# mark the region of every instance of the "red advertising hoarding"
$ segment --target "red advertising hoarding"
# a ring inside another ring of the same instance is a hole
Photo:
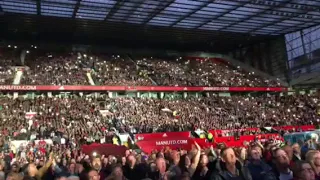
[[[153,139],[147,140],[143,140],[139,141],[136,143],[142,151],[149,154],[153,151],[155,150],[160,151],[168,147],[168,148],[172,150],[180,149],[187,150],[191,150],[194,146],[196,141],[201,148],[207,148],[211,145],[205,141],[207,140],[205,139],[196,139],[192,138],[176,137],[172,137],[170,138]]]
[[[303,131],[311,131],[315,130],[315,125],[304,125],[302,126],[283,126],[273,127],[273,129],[280,130],[290,131],[291,130],[299,130],[299,129]]]
[[[272,127],[273,129],[278,130],[283,130],[287,131],[292,130],[298,130],[300,129],[302,131],[310,131],[315,130],[315,126],[313,125],[303,125],[301,126],[278,126]],[[220,129],[214,130],[209,130],[210,134],[211,132],[213,136],[218,137],[216,136],[220,135],[231,132],[235,132],[240,131],[240,132],[245,131],[257,131],[261,128],[242,128],[240,129],[232,129],[218,130]]]
[[[188,91],[195,92],[201,91],[220,92],[235,92],[239,91],[244,92],[258,91],[263,92],[280,92],[287,91],[289,88],[281,87],[195,87],[173,86],[92,86],[88,85],[84,86],[76,86],[72,85],[58,86],[42,85],[38,86],[28,85],[0,85],[0,91],[146,91],[150,92],[165,91],[171,92],[178,91],[184,92]]]
[[[124,156],[125,152],[127,149],[128,148],[124,146],[120,146],[112,144],[104,144],[92,143],[94,144],[86,145],[81,146],[81,148],[82,152],[88,155],[93,155],[91,154],[95,153],[99,155],[111,155],[120,156]]]
[[[136,141],[147,140],[159,139],[174,138],[178,137],[181,138],[188,138],[190,137],[190,133],[189,131],[185,131],[183,132],[171,132],[155,133],[151,133],[137,134],[135,135],[135,139]]]

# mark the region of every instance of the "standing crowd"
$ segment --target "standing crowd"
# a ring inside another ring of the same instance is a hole
[[[249,97],[247,96],[235,95],[228,97],[220,97],[212,94],[207,97],[203,96],[197,97],[175,98],[166,96],[162,99],[141,97],[121,97],[109,98],[107,94],[100,94],[99,96],[89,95],[69,94],[69,97],[53,96],[36,96],[33,98],[27,95],[19,97],[15,99],[7,96],[0,98],[0,119],[0,129],[1,133],[15,139],[19,138],[25,139],[32,135],[46,137],[50,137],[52,132],[58,132],[63,134],[74,141],[78,141],[82,139],[89,141],[93,141],[107,135],[110,131],[110,129],[114,128],[120,131],[134,134],[139,133],[165,132],[172,131],[189,131],[199,129],[209,130],[212,129],[234,129],[241,128],[295,125],[303,125],[318,124],[320,118],[319,111],[319,97],[316,95],[296,95],[282,96],[276,95]],[[249,134],[258,132],[243,132]]]
[[[68,143],[62,145],[60,144],[47,145],[40,140],[37,145],[33,142],[19,148],[16,152],[10,151],[6,151],[7,145],[5,140],[1,141],[0,179],[16,180],[29,179],[41,179],[64,180],[68,179],[77,180],[168,180],[186,180],[190,179],[199,180],[291,180],[317,180],[320,176],[320,150],[318,142],[314,139],[308,139],[307,141],[293,144],[279,144],[270,139],[269,141],[262,143],[258,141],[252,142],[241,148],[226,147],[223,145],[213,148],[212,146],[208,149],[201,149],[199,145],[195,143],[192,150],[188,151],[181,149],[177,150],[173,150],[166,148],[161,151],[155,151],[149,154],[129,149],[121,156],[110,154],[85,154]]]

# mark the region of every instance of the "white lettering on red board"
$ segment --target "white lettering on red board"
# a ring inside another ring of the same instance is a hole
[[[229,91],[229,87],[203,87],[203,90],[206,91]]]
[[[167,140],[163,141],[156,141],[156,145],[158,146],[169,145],[184,144],[188,144],[188,140]]]
[[[35,86],[23,86],[7,85],[0,85],[0,90],[35,90],[38,88]]]

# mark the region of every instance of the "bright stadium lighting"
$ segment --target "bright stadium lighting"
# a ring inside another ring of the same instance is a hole
[[[93,58],[94,57],[90,57],[91,61]]]
[[[34,46],[35,49],[37,49],[37,46]]]
[[[48,55],[49,58],[53,57],[51,56],[53,55]]]
[[[26,53],[29,54],[29,51],[27,49]]]
[[[11,46],[12,45],[8,45],[9,49]]]
[[[82,56],[87,57],[87,55],[85,54]]]
[[[17,47],[18,46],[14,46],[15,50]]]

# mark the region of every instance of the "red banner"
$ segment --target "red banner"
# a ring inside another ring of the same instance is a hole
[[[190,132],[188,131],[184,131],[186,132],[172,132],[156,133],[149,133],[139,134],[135,134],[135,139],[136,141],[147,140],[159,139],[172,138],[189,138],[190,136]]]
[[[173,150],[179,149],[190,150],[191,150],[193,146],[195,143],[195,139],[189,138],[177,137],[175,138],[167,138],[157,139],[143,140],[139,141],[136,143],[142,151],[149,154],[150,153],[155,150],[160,151],[168,147]]]
[[[220,135],[224,136],[225,133],[233,132],[237,132],[250,131],[257,131],[260,129],[258,128],[244,128],[240,129],[232,129],[218,130],[220,129],[214,130],[209,130],[210,133],[215,137],[219,136]]]
[[[98,154],[99,155],[108,155],[123,156],[125,155],[125,151],[128,149],[124,146],[120,146],[112,144],[102,144],[92,143],[94,144],[87,145],[83,145],[81,148],[83,153],[87,154],[88,155],[92,155],[94,152]]]
[[[289,88],[281,87],[190,87],[176,86],[178,87],[172,86],[92,86],[88,85],[84,86],[75,86],[71,85],[59,86],[50,86],[42,85],[44,86],[22,85],[0,85],[0,91],[148,91],[152,92],[163,91],[182,91],[180,92],[190,91],[194,92],[201,91],[228,92],[230,91],[235,92],[239,91],[244,92],[258,91],[263,92],[278,92],[287,91]]]
[[[226,137],[219,137],[215,138],[215,143],[218,144],[222,143],[229,147],[244,147],[244,142],[248,142],[249,143],[255,140],[259,140],[260,142],[264,142],[270,140],[270,139],[277,140],[282,140],[283,142],[283,138],[278,134],[261,134],[259,135],[248,135],[240,136],[240,139],[238,140],[234,139],[234,136]]]
[[[279,130],[283,130],[287,131],[292,130],[299,130],[299,129],[303,131],[310,131],[315,130],[315,126],[313,125],[304,125],[302,126],[283,126],[273,127],[273,129]]]
[[[225,133],[234,132],[236,132],[241,131],[239,132],[248,131],[257,131],[261,129],[259,128],[242,128],[240,129],[234,129],[216,130],[209,130],[210,134],[211,132],[213,136],[216,137],[220,135],[224,136]],[[315,130],[315,126],[313,125],[304,125],[302,126],[282,126],[272,127],[273,129],[278,130],[287,130],[285,131],[292,130],[299,130],[299,129],[303,131],[310,131]]]
[[[268,139],[276,139],[280,138],[280,135],[278,134],[262,134],[258,135],[244,135],[239,137],[239,140],[235,140],[234,137],[235,136],[225,137],[217,137],[213,140],[217,143],[219,143],[231,141],[245,141],[250,142],[254,140],[255,140],[255,138],[259,140]]]

